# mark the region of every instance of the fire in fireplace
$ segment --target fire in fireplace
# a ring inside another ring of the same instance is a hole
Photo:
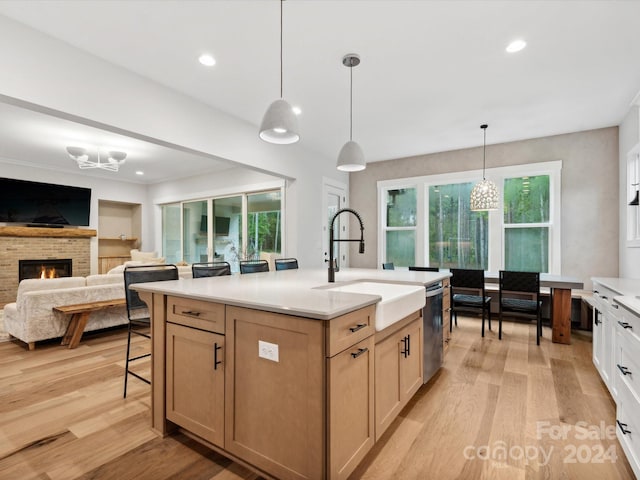
[[[68,277],[72,276],[72,259],[31,259],[27,260],[19,260],[19,280],[37,278],[47,278]]]

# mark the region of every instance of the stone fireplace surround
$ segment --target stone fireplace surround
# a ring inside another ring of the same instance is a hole
[[[74,276],[90,276],[90,247],[91,237],[96,236],[96,231],[92,229],[25,227],[0,226],[0,308],[6,304],[15,301],[19,282],[19,271],[18,266],[19,260],[34,259],[72,259]]]

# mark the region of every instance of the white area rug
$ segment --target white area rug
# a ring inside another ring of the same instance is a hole
[[[5,332],[4,328],[3,313],[3,309],[0,309],[0,342],[7,341],[9,340],[9,335]]]

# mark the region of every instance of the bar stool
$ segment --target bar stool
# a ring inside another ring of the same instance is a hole
[[[282,258],[274,260],[275,266],[276,271],[283,270],[294,269],[298,269],[298,262],[296,258]]]
[[[262,272],[269,272],[269,263],[265,260],[245,260],[239,262],[240,272],[242,274]]]
[[[192,264],[192,274],[193,278],[198,278],[231,275],[231,265],[227,262],[200,262]]]
[[[151,356],[151,352],[131,357],[131,335],[135,334],[146,338],[151,339],[150,327],[151,323],[146,303],[140,299],[138,293],[128,287],[133,284],[160,281],[176,280],[179,279],[178,270],[175,265],[169,265],[161,264],[159,265],[131,266],[124,268],[124,285],[128,319],[129,319],[127,344],[125,366],[124,389],[123,397],[126,399],[128,375],[131,375],[150,385],[151,381],[137,373],[130,370],[129,363]]]

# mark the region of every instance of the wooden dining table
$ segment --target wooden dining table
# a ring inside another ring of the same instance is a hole
[[[584,283],[575,277],[540,273],[540,286],[549,288],[551,296],[551,305],[550,310],[552,329],[552,343],[570,344],[571,340],[571,289],[584,289]],[[485,272],[485,281],[488,283],[499,283],[499,273],[495,272]]]

